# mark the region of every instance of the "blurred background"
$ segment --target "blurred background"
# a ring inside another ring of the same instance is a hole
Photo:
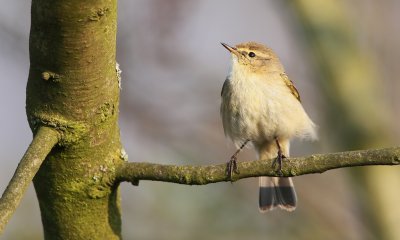
[[[397,120],[400,116],[400,28],[399,1],[391,0],[378,1],[368,0],[303,0],[291,1],[255,0],[241,1],[219,0],[188,1],[180,0],[120,0],[119,5],[119,17],[117,59],[123,71],[120,117],[122,140],[131,161],[141,161],[176,164],[214,164],[226,162],[235,149],[224,136],[219,115],[220,91],[229,67],[229,54],[219,43],[224,42],[232,45],[246,41],[257,41],[268,45],[276,51],[302,96],[303,105],[310,116],[319,126],[320,141],[316,142],[293,142],[291,156],[400,145],[400,130]],[[365,167],[330,171],[323,174],[302,176],[295,179],[299,201],[297,210],[293,213],[276,211],[263,215],[258,212],[258,179],[245,179],[233,184],[221,183],[204,186],[182,186],[174,184],[142,181],[138,187],[122,183],[123,233],[124,239],[230,239],[400,239],[400,206],[400,169],[396,167]],[[0,123],[0,191],[3,192],[25,150],[31,141],[31,134],[25,115],[25,90],[29,65],[28,43],[30,22],[30,0],[17,1],[2,1],[0,12],[0,70],[1,74],[0,103],[1,114]],[[43,239],[38,205],[32,185],[0,239]],[[254,149],[248,148],[240,155],[239,160],[254,160]]]

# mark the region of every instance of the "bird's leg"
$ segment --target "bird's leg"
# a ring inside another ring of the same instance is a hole
[[[240,173],[237,167],[237,156],[250,140],[247,139],[240,147],[231,157],[230,161],[228,161],[227,166],[227,170],[226,170],[228,178],[231,180],[232,178],[233,173],[239,174]]]
[[[275,141],[277,145],[278,149],[278,154],[275,160],[274,161],[272,166],[275,167],[276,163],[278,163],[278,173],[279,175],[283,175],[282,170],[282,160],[287,157],[284,154],[283,156],[282,150],[280,144],[278,140],[279,139],[275,137]]]

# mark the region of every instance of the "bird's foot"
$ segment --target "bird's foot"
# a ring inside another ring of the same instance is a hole
[[[234,173],[239,174],[241,174],[240,173],[237,166],[237,157],[235,153],[231,158],[230,161],[227,162],[227,168],[226,173],[228,178],[232,183],[232,177]]]
[[[233,173],[240,174],[240,173],[237,166],[237,157],[240,152],[246,145],[250,140],[248,139],[243,142],[243,143],[240,147],[232,156],[229,162],[227,162],[227,168],[226,173],[228,178],[232,183],[232,179]]]
[[[277,163],[278,165],[277,171],[278,175],[282,176],[283,174],[282,169],[282,165],[283,159],[287,158],[285,157],[287,156],[283,155],[281,150],[279,148],[278,154],[274,161],[273,162],[272,166],[274,169]]]

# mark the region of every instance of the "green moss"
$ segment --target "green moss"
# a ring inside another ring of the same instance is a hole
[[[98,21],[104,16],[109,13],[110,9],[107,7],[102,7],[104,8],[99,8],[93,11],[92,10],[92,14],[87,18],[91,21]]]
[[[115,105],[111,102],[106,102],[101,105],[99,113],[101,122],[105,122],[106,121],[111,117],[115,115]]]
[[[115,72],[116,14],[116,1],[102,0],[92,1],[32,0],[32,24],[30,38],[31,65],[27,88],[27,109],[28,120],[33,131],[40,126],[49,126],[59,131],[61,136],[60,144],[53,150],[41,167],[34,180],[35,189],[38,197],[46,239],[121,239],[121,225],[118,192],[118,185],[114,183],[116,165],[120,162],[121,149],[118,125],[118,112],[119,90]]]

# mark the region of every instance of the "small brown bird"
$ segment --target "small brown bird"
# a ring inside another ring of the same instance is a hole
[[[225,134],[239,147],[228,164],[228,175],[230,176],[237,171],[236,158],[241,149],[249,142],[253,144],[260,159],[270,159],[275,158],[281,172],[282,159],[289,156],[289,150],[290,140],[295,137],[302,138],[317,139],[315,125],[306,113],[300,101],[300,96],[292,81],[288,78],[278,57],[270,48],[255,42],[245,42],[232,47],[224,43],[221,44],[231,53],[231,68],[228,76],[223,85],[221,93],[222,100],[220,111]],[[296,207],[297,198],[292,179],[284,177],[259,177],[259,208],[262,213],[278,207],[288,211],[293,211]]]

